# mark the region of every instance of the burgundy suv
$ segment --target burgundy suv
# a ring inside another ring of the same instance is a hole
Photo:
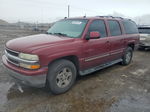
[[[133,21],[129,19],[125,19],[117,17],[112,17],[101,16],[97,17],[93,17],[87,18],[88,17],[78,18],[73,18],[63,19],[55,23],[47,32],[47,34],[43,34],[33,35],[12,40],[6,43],[5,55],[2,57],[3,63],[6,67],[11,77],[24,84],[29,85],[35,87],[48,87],[51,92],[55,94],[63,93],[70,89],[74,85],[77,75],[85,75],[96,71],[120,62],[124,65],[128,65],[132,59],[133,51],[137,46],[139,42],[139,35],[138,30],[136,25]]]

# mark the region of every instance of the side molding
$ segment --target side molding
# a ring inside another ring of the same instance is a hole
[[[94,72],[105,68],[113,65],[118,63],[122,61],[122,59],[119,59],[108,63],[97,66],[92,68],[81,71],[79,71],[79,73],[81,76],[89,74]]]

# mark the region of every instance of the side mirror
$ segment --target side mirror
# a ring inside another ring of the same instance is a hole
[[[100,38],[100,33],[95,31],[91,32],[90,33],[90,39],[96,39]]]

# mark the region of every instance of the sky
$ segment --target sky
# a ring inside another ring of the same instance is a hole
[[[84,15],[88,16],[107,15],[112,14],[117,12],[118,13],[125,16],[126,17],[130,17],[132,18],[138,16],[142,16],[148,14],[150,14],[150,0],[0,0],[0,19],[3,19],[9,22],[25,21],[26,22],[52,22],[67,16],[67,6],[70,5],[70,17],[84,16]]]

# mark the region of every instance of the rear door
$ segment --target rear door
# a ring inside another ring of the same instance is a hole
[[[90,39],[85,41],[83,47],[84,45],[84,51],[83,51],[85,59],[84,62],[85,60],[85,69],[89,68],[94,67],[101,64],[106,63],[108,59],[107,59],[109,55],[109,45],[107,35],[108,35],[107,33],[105,21],[103,20],[97,19],[99,20],[93,20],[90,25],[87,33],[88,34],[93,31],[96,31],[100,33],[101,37],[98,39]]]
[[[121,25],[120,25],[119,21],[115,20],[108,20],[107,23],[108,23],[109,31],[109,38],[108,36],[110,47],[110,56],[109,61],[111,61],[121,58],[123,54],[124,48],[124,37],[123,33],[121,29]]]

